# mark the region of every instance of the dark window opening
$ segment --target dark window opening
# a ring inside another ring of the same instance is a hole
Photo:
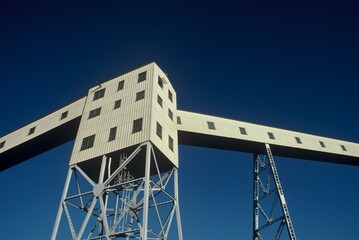
[[[239,130],[242,135],[247,135],[247,132],[245,128],[241,127],[239,127]]]
[[[158,84],[162,89],[164,87],[164,83],[163,79],[159,76],[158,77]]]
[[[156,133],[158,137],[162,139],[162,127],[157,121],[156,129]]]
[[[275,140],[275,137],[273,133],[272,132],[268,132],[268,137],[271,139]]]
[[[119,82],[118,85],[117,91],[123,90],[124,88],[124,80],[123,80]]]
[[[4,147],[6,141],[4,141],[0,143],[0,149]]]
[[[117,109],[121,107],[121,99],[120,99],[116,101],[115,101],[114,105],[114,109]]]
[[[141,73],[138,75],[138,83],[139,83],[146,80],[146,71]]]
[[[207,120],[208,128],[214,130],[216,129],[215,126],[214,122],[210,122],[208,121]]]
[[[181,119],[178,115],[177,118],[177,124],[180,124],[181,126],[182,122]]]
[[[35,131],[36,127],[33,127],[29,130],[28,135],[29,135],[33,134]]]
[[[173,121],[173,113],[169,108],[168,113],[168,115],[171,120]]]
[[[61,120],[67,117],[68,115],[68,111],[64,112],[61,114],[61,116],[60,120]]]
[[[91,148],[93,147],[95,138],[95,135],[92,135],[83,139],[80,151]]]
[[[346,147],[343,145],[341,145],[341,147],[343,151],[347,151]]]
[[[298,144],[302,144],[302,142],[300,138],[299,137],[295,137],[295,139]]]
[[[117,127],[114,127],[110,129],[109,138],[108,140],[109,142],[115,140],[116,137]]]
[[[173,102],[173,95],[171,91],[169,89],[168,92],[168,97],[171,102]]]
[[[160,106],[163,107],[163,102],[162,98],[158,95],[157,97],[157,101]]]
[[[321,146],[321,147],[325,148],[326,147],[324,143],[325,142],[320,141],[319,142]]]
[[[170,135],[169,137],[169,149],[173,151],[174,151],[174,149],[173,146],[174,148],[173,140]]]
[[[103,97],[104,97],[105,92],[105,88],[100,90],[99,90],[94,93],[94,96],[93,101],[94,101]]]
[[[89,119],[90,119],[100,115],[101,111],[101,107],[90,111],[89,114],[88,120]]]
[[[132,133],[136,133],[142,131],[142,126],[143,118],[140,118],[133,121],[133,126]]]
[[[144,90],[140,92],[137,92],[136,95],[136,100],[134,101],[138,101],[144,99],[145,95],[145,91]]]

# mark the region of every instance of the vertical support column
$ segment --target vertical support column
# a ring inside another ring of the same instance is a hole
[[[146,156],[145,169],[144,188],[144,195],[143,212],[142,227],[141,236],[141,240],[147,240],[148,222],[148,216],[149,198],[150,178],[151,158],[151,147],[152,149],[151,143],[148,142],[146,145]]]
[[[258,159],[258,154],[254,154],[253,157],[253,198],[253,240],[258,240],[259,238],[258,234],[259,224],[259,209],[258,205],[259,197],[259,178]]]
[[[63,192],[59,206],[57,215],[54,226],[51,238],[51,240],[56,240],[58,230],[62,215],[63,209],[63,203],[66,197],[70,183],[70,182],[72,175],[72,167],[69,167],[69,168]]]
[[[176,201],[175,205],[176,209],[176,218],[177,224],[178,238],[179,240],[183,240],[182,229],[180,213],[179,202],[178,184],[178,170],[177,168],[174,172],[174,193]]]

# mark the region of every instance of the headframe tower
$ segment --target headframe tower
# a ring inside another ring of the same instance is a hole
[[[165,73],[153,62],[116,78],[97,85],[89,90],[86,96],[34,122],[0,138],[0,171],[4,170],[73,139],[75,140],[65,184],[51,238],[54,240],[66,234],[75,239],[183,239],[179,204],[178,181],[178,144],[248,152],[254,154],[253,174],[253,240],[266,239],[267,231],[273,234],[269,238],[280,239],[285,228],[291,240],[297,239],[274,160],[274,156],[281,156],[359,166],[359,144],[234,120],[184,111],[177,110],[177,94]]]

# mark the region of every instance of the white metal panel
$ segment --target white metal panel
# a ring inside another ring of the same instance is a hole
[[[206,135],[245,140],[253,142],[266,143],[293,148],[321,152],[330,153],[348,156],[359,157],[359,144],[340,140],[292,131],[244,122],[228,119],[178,110],[177,113],[180,117],[182,121],[182,124],[177,125],[179,131],[197,133]],[[209,129],[207,125],[207,121],[211,121],[215,123],[216,130]],[[239,127],[243,127],[247,130],[247,135],[240,134]],[[270,139],[268,135],[268,131],[274,134],[275,139]],[[299,137],[302,143],[297,143],[294,137]],[[324,143],[325,147],[320,146],[320,140]],[[342,149],[341,145],[345,146],[346,152]]]

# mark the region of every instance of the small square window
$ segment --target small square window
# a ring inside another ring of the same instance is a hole
[[[93,147],[95,138],[95,135],[92,135],[83,139],[80,151],[91,148]]]
[[[117,91],[123,90],[124,88],[124,80],[123,80],[119,82],[118,85]]]
[[[103,97],[104,97],[105,92],[105,88],[103,89],[101,89],[95,92],[94,95],[93,101],[94,101]]]
[[[171,136],[169,136],[169,149],[173,151],[174,151],[174,147],[173,138],[172,140]]]
[[[157,121],[156,129],[156,133],[158,137],[162,139],[162,127]]]
[[[169,108],[168,113],[168,115],[171,120],[173,121],[173,113]]]
[[[121,99],[120,99],[116,101],[115,101],[114,105],[114,109],[117,109],[121,107]]]
[[[341,145],[341,147],[343,151],[347,151],[346,147],[343,145]]]
[[[171,91],[169,89],[168,92],[168,97],[171,102],[173,102],[173,95]]]
[[[1,142],[0,143],[0,149],[4,147],[5,143],[5,141]]]
[[[138,75],[138,83],[139,83],[146,80],[146,71],[141,73]]]
[[[116,137],[117,127],[114,127],[110,129],[109,138],[108,142],[109,140],[109,142],[115,140]]]
[[[275,137],[273,133],[272,132],[268,132],[268,137],[271,139],[275,140]]]
[[[239,130],[242,135],[247,135],[247,132],[245,128],[241,127],[239,127]]]
[[[68,115],[68,111],[66,111],[62,113],[61,116],[60,120],[61,120],[67,117]]]
[[[182,122],[180,117],[178,115],[177,117],[177,124],[182,125]]]
[[[136,100],[134,101],[138,101],[144,99],[145,95],[145,91],[144,90],[140,92],[137,92],[136,95]]]
[[[35,131],[36,127],[33,127],[29,130],[28,135],[29,135],[33,134]]]
[[[299,137],[295,137],[295,139],[298,144],[302,144],[302,142],[300,138]]]
[[[162,98],[158,95],[157,96],[157,101],[160,106],[163,107],[163,102]]]
[[[136,133],[142,131],[142,126],[143,118],[140,118],[133,121],[133,126],[132,133]]]
[[[164,83],[163,79],[159,76],[158,77],[158,84],[162,89],[164,87]]]
[[[216,129],[215,126],[214,122],[210,122],[208,121],[207,120],[208,128],[214,130]]]
[[[101,107],[99,108],[95,108],[97,109],[92,110],[89,112],[89,116],[88,119],[90,119],[100,115],[101,111]]]
[[[325,142],[319,141],[321,147],[326,148],[325,144],[323,143]]]

